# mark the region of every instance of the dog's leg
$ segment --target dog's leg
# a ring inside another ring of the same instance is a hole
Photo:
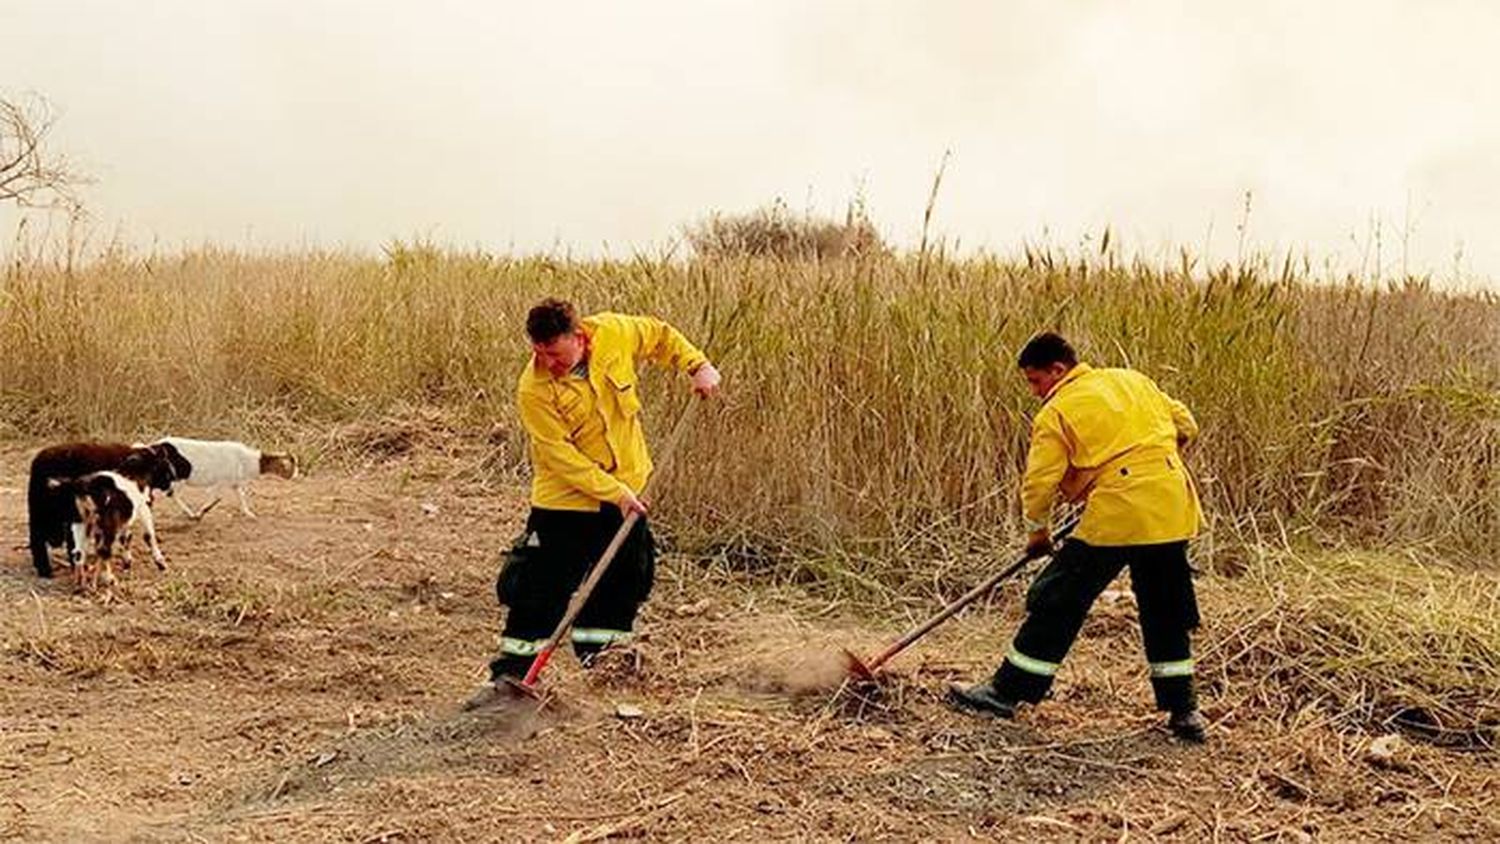
[[[183,513],[189,518],[195,521],[201,519],[204,511],[194,511],[185,501],[181,491],[175,490],[167,497],[171,497]]]
[[[241,511],[243,515],[252,518],[256,518],[256,514],[249,507],[245,491],[242,485],[236,484],[234,489],[238,497]]]
[[[37,508],[33,506],[29,515],[29,544],[35,570],[40,577],[49,578],[53,576],[49,547],[48,543],[49,533],[42,520],[46,518],[50,518],[51,514],[41,515]]]
[[[140,521],[144,540],[150,550],[153,561],[160,572],[167,569],[165,557],[158,544],[154,524],[154,518],[149,508],[141,510],[138,516]]]
[[[66,536],[66,552],[68,565],[76,571],[83,563],[85,553],[86,535],[84,522],[73,522],[69,524]]]

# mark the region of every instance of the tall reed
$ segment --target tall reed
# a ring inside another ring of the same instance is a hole
[[[113,254],[72,272],[38,260],[12,263],[0,291],[0,432],[14,437],[145,436],[161,432],[270,438],[386,417],[426,407],[498,445],[491,466],[516,470],[525,460],[512,410],[513,384],[528,352],[520,330],[526,308],[544,294],[570,296],[583,308],[655,313],[678,325],[724,362],[727,400],[701,419],[662,495],[665,513],[682,541],[720,548],[749,563],[785,552],[856,578],[921,577],[935,564],[986,551],[1016,532],[1014,492],[1034,405],[1013,369],[1014,352],[1035,330],[1060,329],[1096,364],[1136,366],[1193,407],[1205,432],[1191,459],[1212,516],[1208,556],[1230,564],[1237,539],[1266,534],[1430,546],[1489,561],[1500,536],[1500,305],[1495,295],[1443,292],[1419,281],[1381,285],[1318,281],[1293,266],[1255,262],[1208,271],[1034,251],[1016,259],[877,256],[833,261],[506,258],[394,242],[380,258],[323,252],[255,254],[213,248],[148,258]],[[653,375],[646,386],[651,429],[662,436],[683,401]]]

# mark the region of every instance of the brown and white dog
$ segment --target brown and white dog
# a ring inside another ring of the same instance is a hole
[[[299,470],[296,456],[286,453],[265,452],[237,441],[212,441],[175,437],[167,437],[152,443],[150,448],[161,449],[172,464],[174,476],[174,494],[182,485],[213,490],[223,487],[231,487],[238,497],[241,513],[250,518],[255,516],[248,503],[245,489],[250,481],[263,475],[270,474],[289,479],[297,477]],[[217,502],[217,498],[196,512],[176,493],[172,498],[189,518],[198,519]]]
[[[102,442],[75,442],[50,446],[39,451],[32,461],[28,489],[29,543],[36,572],[43,577],[51,577],[53,573],[48,547],[66,547],[70,566],[81,561],[83,551],[82,532],[83,516],[78,510],[76,494],[56,482],[76,480],[100,471],[113,471],[130,480],[140,489],[169,491],[177,476],[165,448]]]
[[[83,552],[81,562],[75,569],[80,587],[89,590],[96,588],[101,578],[107,587],[115,582],[113,566],[117,560],[123,569],[130,569],[133,557],[130,543],[137,525],[159,571],[166,569],[165,557],[157,543],[147,484],[114,471],[100,471],[77,479],[54,480],[48,483],[58,494],[72,496],[81,521],[69,526],[76,544]]]

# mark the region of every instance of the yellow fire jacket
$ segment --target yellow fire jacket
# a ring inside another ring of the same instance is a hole
[[[538,508],[597,512],[602,501],[616,501],[624,486],[639,494],[653,469],[639,415],[641,404],[637,386],[637,359],[644,358],[666,368],[692,373],[708,358],[671,325],[653,318],[604,313],[581,319],[582,330],[590,338],[587,379],[571,373],[557,379],[533,359],[520,376],[517,391],[518,414],[528,435],[532,467],[531,504]]]
[[[1084,515],[1073,535],[1089,544],[1110,546],[1153,544],[1189,539],[1197,534],[1201,515],[1197,493],[1179,455],[1179,445],[1198,436],[1198,425],[1185,405],[1167,395],[1148,377],[1130,369],[1097,369],[1079,363],[1054,387],[1034,419],[1022,492],[1023,513],[1030,531],[1044,526],[1056,497],[1071,501],[1086,500]]]

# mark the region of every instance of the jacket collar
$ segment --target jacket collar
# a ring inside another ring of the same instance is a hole
[[[1092,367],[1085,363],[1080,362],[1073,367],[1065,376],[1056,383],[1043,399],[1043,403],[1049,401],[1064,388],[1079,378],[1092,371]]]

